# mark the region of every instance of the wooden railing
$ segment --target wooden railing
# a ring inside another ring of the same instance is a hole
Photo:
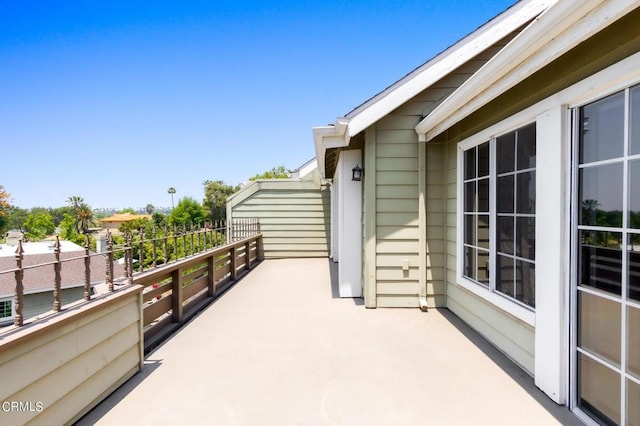
[[[253,234],[206,252],[195,255],[180,262],[165,265],[133,276],[133,282],[143,286],[143,308],[145,352],[151,350],[158,342],[171,333],[221,294],[241,276],[262,260],[262,233],[251,233]]]

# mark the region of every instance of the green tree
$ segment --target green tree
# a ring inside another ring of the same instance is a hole
[[[0,185],[0,234],[3,234],[6,228],[8,220],[8,216],[11,208],[10,199],[10,194],[4,190],[4,186]]]
[[[119,228],[120,233],[125,233],[135,231],[142,229],[144,230],[146,236],[150,238],[153,226],[153,222],[146,218],[140,218],[133,220],[123,223]]]
[[[7,218],[7,222],[6,227],[7,230],[15,229],[22,230],[24,229],[24,223],[30,211],[14,206],[12,206],[9,211]]]
[[[95,223],[93,211],[89,205],[85,203],[83,198],[78,196],[72,196],[67,199],[67,201],[70,205],[71,213],[75,220],[75,229],[77,233],[86,233],[89,227],[93,226]]]
[[[207,214],[203,206],[191,197],[185,197],[180,200],[169,216],[169,224],[179,226],[191,224],[198,224],[202,223],[206,220]]]
[[[257,174],[249,179],[250,181],[254,181],[258,179],[285,179],[289,178],[290,174],[285,168],[286,167],[282,166],[274,167],[270,170],[264,172],[260,174]]]
[[[155,206],[154,205],[149,203],[149,204],[146,205],[145,208],[146,213],[150,215],[152,214],[155,208]]]
[[[71,207],[67,206],[62,206],[64,207],[61,207],[50,209],[50,213],[52,217],[53,221],[56,226],[59,226],[63,219],[65,214],[69,214],[73,213]]]
[[[74,240],[77,235],[78,235],[76,229],[75,224],[75,220],[71,213],[65,213],[59,225],[60,229],[60,238],[67,240]]]
[[[214,221],[221,220],[226,218],[226,202],[229,197],[240,189],[240,186],[232,186],[225,184],[222,180],[214,181],[207,180],[203,182],[205,195],[203,202],[203,206],[207,210],[209,218]]]
[[[137,214],[137,213],[133,208],[129,207],[121,209],[116,213],[121,214],[129,213],[133,214]]]
[[[54,232],[55,228],[52,217],[49,213],[41,212],[34,213],[30,213],[27,217],[24,226],[26,237],[32,240],[41,240]]]
[[[165,215],[159,212],[154,212],[152,215],[152,220],[156,227],[159,228],[163,228],[167,223],[167,219]]]

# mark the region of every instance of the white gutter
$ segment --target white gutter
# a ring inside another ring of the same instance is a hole
[[[638,6],[637,0],[582,0],[578,2],[564,0],[557,3],[545,11],[533,22],[417,125],[415,129],[421,141],[428,141],[477,110],[549,63]]]

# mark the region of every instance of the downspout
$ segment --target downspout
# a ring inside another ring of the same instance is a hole
[[[418,198],[418,212],[419,234],[419,287],[418,300],[421,311],[426,312],[428,308],[426,296],[427,296],[427,264],[426,260],[427,254],[427,239],[426,235],[427,227],[426,218],[427,220],[426,207],[426,139],[419,137],[418,144],[418,187],[419,191]]]

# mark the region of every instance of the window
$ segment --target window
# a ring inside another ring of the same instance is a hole
[[[472,147],[463,151],[463,232],[462,275],[468,279],[530,308],[535,308],[535,263],[536,133],[535,122]]]
[[[0,301],[0,319],[9,318],[13,317],[12,316],[12,303],[9,299],[4,301]]]

